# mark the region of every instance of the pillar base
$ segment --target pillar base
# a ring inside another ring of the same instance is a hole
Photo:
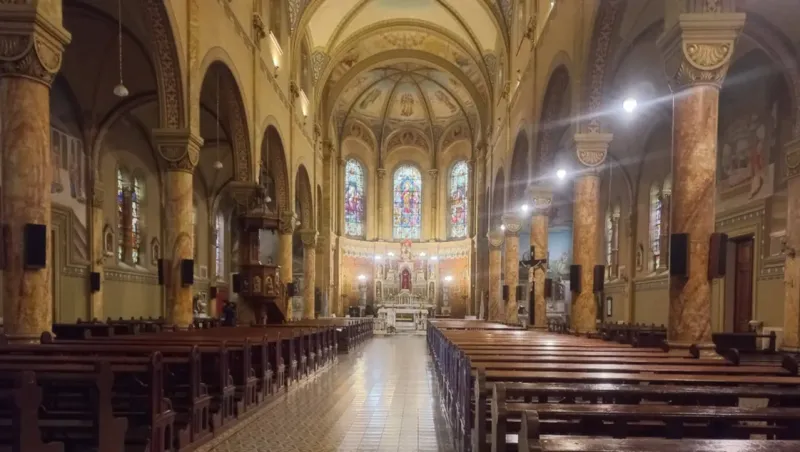
[[[9,344],[39,344],[41,340],[41,334],[6,334],[5,338]]]
[[[669,351],[668,353],[675,356],[699,358],[706,359],[725,359],[716,352],[716,345],[713,343],[694,344],[690,343],[668,341]]]
[[[798,347],[782,346],[778,348],[778,352],[781,353],[793,353],[797,354],[800,353],[800,347]]]

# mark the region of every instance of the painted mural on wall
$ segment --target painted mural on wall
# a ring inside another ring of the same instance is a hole
[[[74,213],[83,228],[87,227],[88,168],[89,164],[85,147],[83,141],[80,137],[79,128],[71,106],[66,99],[62,91],[55,86],[51,98],[51,147],[52,179],[51,184],[52,202],[70,208]]]
[[[777,116],[777,103],[774,103],[770,114],[748,114],[732,122],[724,131],[720,143],[721,153],[719,161],[719,183],[720,195],[724,197],[747,194],[748,198],[753,198],[760,194],[762,190],[771,192],[771,186],[773,166],[769,162],[769,155],[775,144],[775,127]]]

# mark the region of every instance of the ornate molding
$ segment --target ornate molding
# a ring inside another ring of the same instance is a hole
[[[159,154],[166,162],[168,171],[180,171],[192,173],[199,160],[199,151],[203,144],[203,139],[193,133],[188,129],[154,129],[152,133],[154,144]]]
[[[501,230],[492,230],[487,236],[490,248],[497,250],[501,249],[503,245],[505,236]]]
[[[266,31],[266,27],[260,14],[254,12],[253,17],[253,22],[254,36],[256,43],[260,43],[267,35]]]
[[[318,236],[317,230],[300,230],[299,234],[304,247],[307,248],[316,248]]]
[[[279,232],[284,235],[293,233],[295,229],[297,221],[297,215],[292,211],[285,211],[280,213],[280,221]]]
[[[590,132],[588,133],[577,133],[574,137],[576,148],[577,157],[580,163],[590,168],[594,168],[603,164],[607,155],[610,142],[613,138],[613,134],[607,133],[602,133]]]
[[[531,201],[533,213],[534,216],[549,216],[552,203],[552,199],[553,195],[551,190],[549,188],[537,185],[530,185],[527,191],[527,196]]]
[[[720,88],[727,73],[734,51],[735,42],[744,26],[746,15],[741,13],[685,13],[680,15],[674,26],[663,34],[658,41],[666,60],[665,65],[666,74],[674,88],[679,89],[699,85],[710,85]]]
[[[800,137],[798,137],[785,144],[786,179],[790,179],[800,175]]]
[[[61,66],[64,48],[71,40],[71,35],[59,24],[53,23],[50,18],[46,17],[36,10],[35,6],[27,7],[15,4],[20,2],[1,1],[0,6],[0,63],[0,77],[17,77],[26,78],[50,86]]]

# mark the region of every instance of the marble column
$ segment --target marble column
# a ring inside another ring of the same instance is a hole
[[[439,221],[438,206],[439,191],[438,182],[438,169],[429,169],[428,173],[430,177],[430,186],[432,187],[431,194],[431,198],[430,233],[429,240],[435,240],[438,236],[439,231],[438,228]]]
[[[787,166],[788,188],[787,186],[788,200],[784,252],[785,256],[784,281],[785,292],[784,307],[784,319],[783,342],[781,346],[781,350],[795,353],[800,352],[800,260],[796,254],[800,248],[800,130],[798,130],[796,138],[786,145],[785,157]]]
[[[668,270],[669,266],[669,259],[670,255],[669,244],[671,227],[670,226],[671,198],[672,192],[671,183],[667,182],[661,192],[661,206],[660,210],[661,222],[661,227],[659,240],[660,256],[658,270],[660,272],[664,272]]]
[[[548,252],[549,217],[552,200],[552,193],[547,187],[533,186],[528,190],[532,205],[532,213],[530,231],[530,244],[535,247],[534,259],[548,259]],[[546,264],[530,270],[529,280],[534,282],[534,328],[547,328],[545,289],[545,281],[548,268]]]
[[[96,174],[92,183],[91,209],[91,237],[92,237],[90,254],[91,256],[91,271],[99,273],[101,276],[100,290],[90,293],[90,307],[89,318],[94,319],[105,320],[104,313],[104,306],[103,283],[105,254],[105,250],[103,232],[105,218],[103,212],[104,191],[102,182],[100,180],[99,174]]]
[[[673,113],[673,177],[671,229],[673,233],[689,234],[689,277],[670,277],[670,296],[668,338],[671,348],[681,350],[695,343],[703,352],[713,353],[714,347],[711,336],[711,285],[708,278],[709,240],[715,226],[715,209],[719,92],[734,51],[734,44],[745,21],[745,14],[708,12],[692,12],[667,17],[665,31],[658,42],[665,56],[667,75],[674,94]]]
[[[297,220],[296,214],[292,211],[285,211],[280,214],[279,235],[279,248],[278,263],[280,267],[280,275],[281,281],[285,284],[293,283],[293,257],[292,248],[293,234],[296,226]],[[292,300],[288,297],[285,312],[287,321],[291,321],[293,317]]]
[[[509,324],[519,324],[518,311],[518,301],[516,298],[516,288],[519,283],[519,233],[521,229],[521,220],[519,216],[515,214],[503,214],[502,221],[505,226],[505,275],[504,284],[509,287],[509,295],[505,305],[505,321]]]
[[[166,171],[164,179],[165,187],[165,245],[162,250],[165,267],[166,305],[168,322],[179,328],[188,328],[193,322],[193,287],[183,285],[181,281],[181,261],[185,259],[194,259],[194,227],[192,223],[193,205],[193,171],[199,159],[199,151],[203,143],[203,139],[187,129],[156,129],[152,132],[154,141],[161,156],[165,160]]]
[[[304,230],[299,232],[304,247],[303,270],[303,319],[315,319],[315,300],[316,266],[316,254],[317,234],[316,230]]]
[[[502,299],[501,275],[502,271],[502,250],[504,242],[504,233],[497,229],[492,231],[488,234],[489,252],[489,275],[488,292],[489,294],[487,320],[494,322],[504,322],[505,319],[504,312],[505,307]]]
[[[0,4],[0,58],[4,62],[0,67],[0,144],[2,175],[2,191],[0,205],[5,231],[3,283],[3,308],[4,330],[10,341],[19,342],[37,342],[42,332],[50,330],[53,321],[51,285],[53,268],[50,237],[51,215],[51,187],[52,179],[50,131],[50,86],[60,67],[62,52],[72,37],[61,26],[61,17],[44,17],[45,12],[37,11],[35,6],[8,4]],[[43,268],[26,268],[24,260],[24,230],[26,224],[45,225],[47,233],[45,238],[46,262]],[[47,21],[48,27],[40,27],[40,21]],[[19,12],[30,13],[30,18],[24,17]]]
[[[386,168],[378,168],[377,173],[376,190],[377,188],[376,205],[376,210],[377,214],[375,218],[375,237],[380,241],[383,237],[383,227],[384,223],[383,219],[384,215],[383,200],[384,187],[386,176]],[[392,236],[390,231],[388,238]]]
[[[573,295],[571,315],[571,328],[578,333],[588,333],[596,330],[597,306],[593,289],[593,276],[594,266],[599,264],[598,243],[600,236],[600,217],[599,194],[600,179],[598,169],[605,159],[609,144],[613,138],[611,134],[599,133],[579,133],[574,136],[578,161],[583,165],[574,183],[573,238],[573,263],[581,266],[581,291],[576,291],[572,288]]]

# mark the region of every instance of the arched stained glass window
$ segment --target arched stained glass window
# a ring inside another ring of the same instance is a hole
[[[224,225],[224,218],[221,212],[217,214],[215,225],[215,265],[216,275],[218,280],[224,280],[224,232],[225,234]]]
[[[395,171],[393,181],[393,239],[420,239],[421,233],[422,178],[419,169],[409,165],[402,165]]]
[[[120,263],[125,261],[126,236],[128,229],[128,224],[126,220],[127,215],[126,200],[126,193],[129,188],[130,180],[128,170],[118,167],[117,170],[117,213],[118,217],[117,246],[118,244],[117,256]]]
[[[453,166],[450,173],[449,188],[450,220],[450,236],[453,238],[462,238],[467,236],[468,232],[468,197],[469,175],[469,165],[464,161],[460,161]]]
[[[362,237],[365,235],[365,179],[363,167],[356,159],[348,159],[345,165],[345,183],[344,204],[345,236]]]
[[[654,185],[651,190],[650,199],[650,247],[652,254],[652,270],[655,271],[660,265],[661,250],[660,249],[661,221],[661,197],[660,190]]]
[[[613,247],[614,225],[612,218],[612,213],[610,209],[606,213],[605,223],[606,255],[606,265],[610,268],[613,263]]]
[[[140,264],[140,255],[142,235],[142,226],[141,205],[144,195],[144,180],[140,177],[135,175],[133,182],[133,189],[131,192],[131,225],[132,245],[131,256],[133,264]]]

